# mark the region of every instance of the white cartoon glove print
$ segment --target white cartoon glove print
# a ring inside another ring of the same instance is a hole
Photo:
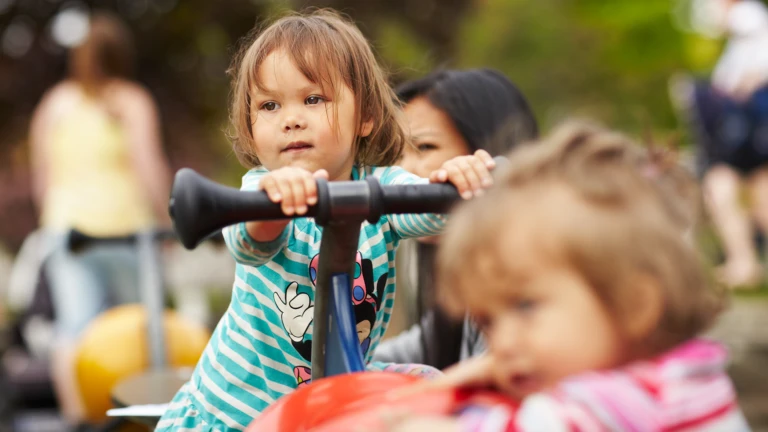
[[[277,307],[281,313],[281,319],[284,327],[293,341],[298,342],[302,341],[313,319],[313,313],[314,307],[311,303],[310,297],[305,293],[298,293],[298,282],[293,282],[287,287],[284,300],[278,292],[273,294],[274,300]]]

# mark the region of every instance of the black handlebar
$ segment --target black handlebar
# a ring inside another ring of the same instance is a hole
[[[227,226],[247,221],[260,221],[292,218],[283,214],[279,203],[273,203],[264,191],[243,191],[222,185],[205,178],[189,168],[183,168],[176,173],[170,199],[169,210],[177,237],[186,248],[193,249],[205,238]],[[300,217],[314,217],[318,224],[323,225],[337,218],[356,218],[374,223],[384,214],[429,213],[445,213],[460,197],[455,187],[450,184],[380,185],[376,178],[370,176],[364,181],[344,181],[330,182],[318,179],[318,204],[309,207],[307,213]],[[496,158],[497,166],[506,163],[505,158]]]

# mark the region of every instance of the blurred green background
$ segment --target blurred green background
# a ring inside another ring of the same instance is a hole
[[[723,41],[708,39],[685,31],[686,0],[367,0],[280,1],[262,0],[92,0],[77,3],[82,7],[114,10],[134,29],[138,50],[138,79],[152,91],[161,109],[165,148],[173,167],[191,166],[220,181],[236,185],[242,172],[222,131],[227,125],[228,78],[225,71],[237,40],[258,22],[286,10],[312,6],[337,8],[352,17],[371,40],[381,60],[391,72],[393,84],[440,67],[495,67],[506,73],[528,96],[544,130],[568,116],[591,117],[634,134],[651,131],[662,139],[681,132],[668,99],[667,82],[672,74],[682,70],[706,75],[718,57]],[[0,242],[13,253],[36,222],[29,194],[27,131],[31,112],[45,90],[66,74],[65,52],[50,37],[51,22],[61,10],[74,4],[57,0],[0,0]]]

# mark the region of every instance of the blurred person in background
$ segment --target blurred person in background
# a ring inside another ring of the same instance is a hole
[[[731,287],[755,286],[761,281],[763,272],[754,238],[753,219],[763,233],[768,233],[768,7],[758,0],[701,0],[694,11],[708,29],[729,35],[727,44],[713,71],[710,82],[693,82],[689,79],[673,80],[673,100],[693,117],[699,152],[706,204],[723,244],[726,260],[717,273],[721,281]],[[748,194],[741,193],[745,186]]]
[[[518,144],[537,138],[537,124],[529,105],[522,93],[509,79],[497,71],[488,69],[438,71],[420,79],[404,83],[395,90],[402,103],[414,146],[407,147],[400,165],[407,170],[422,177],[437,169],[446,161],[457,156],[473,154],[478,149],[486,150],[493,156],[505,155]],[[437,245],[435,238],[402,241],[398,255],[398,293],[396,297],[392,333],[410,327],[404,333],[384,341],[373,354],[376,361],[422,363],[441,369],[485,351],[485,343],[477,327],[468,319],[461,323],[450,318],[434,304],[433,268]]]
[[[169,225],[167,211],[170,177],[168,165],[162,151],[158,113],[154,102],[148,91],[130,78],[134,67],[134,48],[129,29],[115,17],[104,13],[95,13],[91,16],[88,34],[69,54],[69,77],[56,85],[45,94],[33,115],[30,132],[34,199],[39,212],[40,224],[53,246],[45,267],[45,274],[50,286],[56,317],[57,342],[53,350],[52,373],[61,411],[67,421],[76,425],[81,419],[81,409],[74,383],[74,343],[91,319],[110,306],[139,300],[136,247],[127,245],[98,245],[79,255],[71,254],[66,247],[67,234],[72,227],[92,236],[113,236],[130,234],[157,226]]]

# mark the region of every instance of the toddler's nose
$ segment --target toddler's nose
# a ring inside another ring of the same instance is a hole
[[[517,330],[511,326],[496,326],[488,333],[489,347],[497,354],[506,357],[516,356],[521,347],[520,335]]]

